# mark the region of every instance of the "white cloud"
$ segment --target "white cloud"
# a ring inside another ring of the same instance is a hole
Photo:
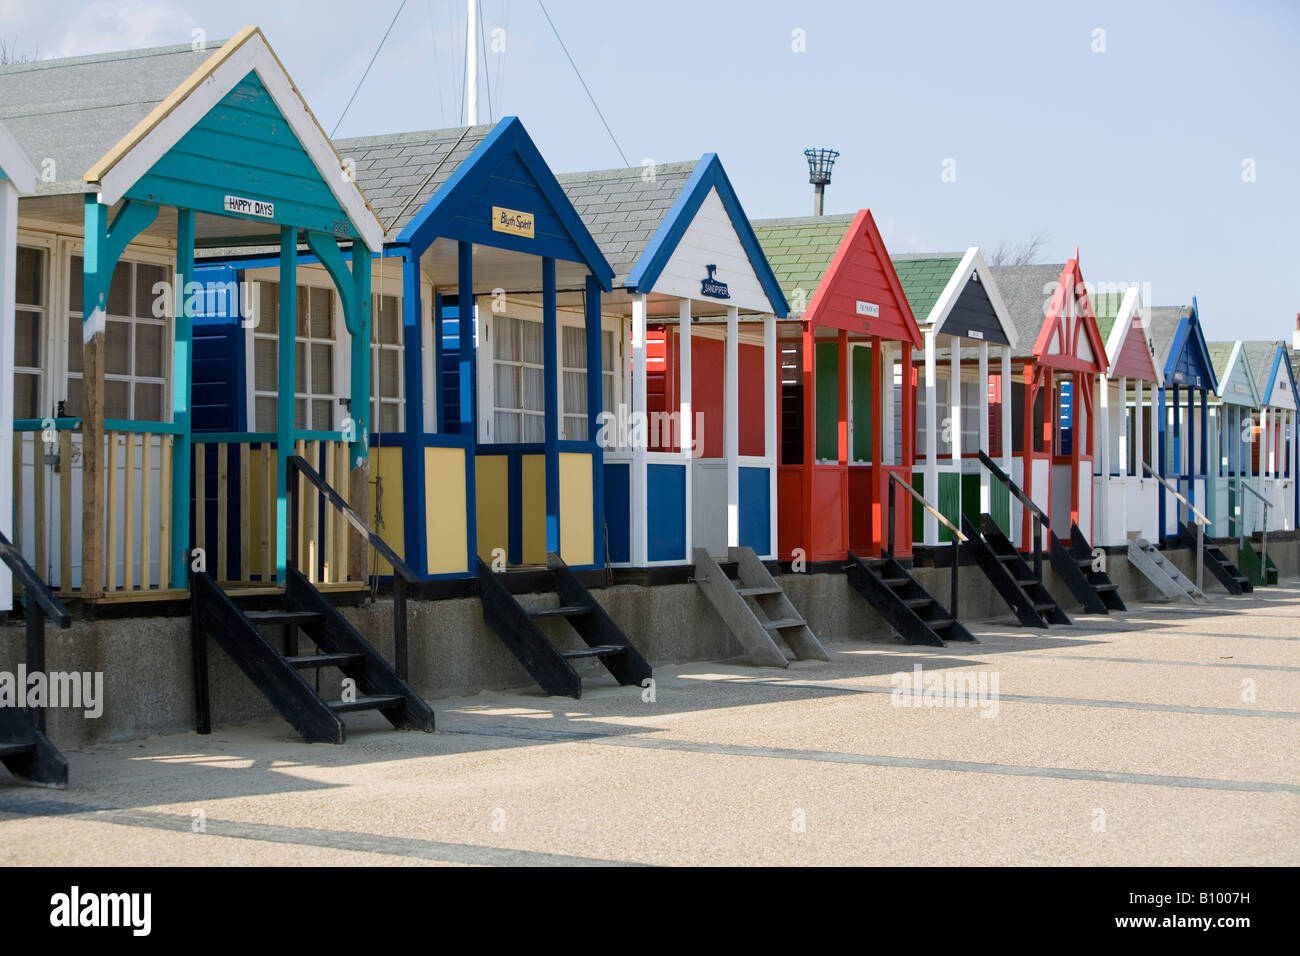
[[[53,49],[41,51],[43,56],[64,57],[191,42],[193,31],[204,26],[181,5],[167,0],[96,0],[63,19],[68,25]]]

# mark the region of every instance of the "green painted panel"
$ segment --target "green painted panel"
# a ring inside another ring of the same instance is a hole
[[[936,504],[941,514],[950,521],[959,525],[960,517],[962,483],[960,474],[941,471],[938,476],[938,490]],[[938,541],[943,542],[951,542],[953,535],[947,528],[940,524]]]
[[[816,343],[816,455],[817,459],[838,460],[838,343]]]
[[[874,390],[872,385],[873,351],[868,347],[852,347],[852,386],[853,432],[852,437],[853,461],[870,462],[872,449],[872,425]]]
[[[924,539],[923,511],[918,501],[913,497],[912,502],[912,523],[914,543],[921,543]],[[917,470],[913,473],[912,480],[913,487],[923,496],[925,495],[925,472]]]
[[[999,481],[991,481],[990,490],[990,515],[1008,537],[1011,533],[1010,520],[1010,505],[1011,497],[1009,489]],[[976,524],[978,528],[978,518],[975,518]]]
[[[962,474],[961,479],[961,514],[969,519],[978,528],[980,519],[980,476],[976,474]],[[960,527],[960,520],[954,522]]]

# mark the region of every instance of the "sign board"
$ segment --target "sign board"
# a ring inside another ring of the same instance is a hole
[[[235,196],[227,195],[224,198],[224,208],[226,212],[242,215],[249,215],[269,219],[274,219],[274,203]]]
[[[709,263],[706,267],[709,276],[701,280],[701,295],[721,299],[730,299],[729,289],[727,284],[715,278],[717,266]]]
[[[880,308],[878,304],[858,300],[856,303],[856,314],[871,317],[879,317],[880,313]]]
[[[534,238],[534,217],[532,213],[509,209],[504,207],[492,206],[492,230],[526,238]]]

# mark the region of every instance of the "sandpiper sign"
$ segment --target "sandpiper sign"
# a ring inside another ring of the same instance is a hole
[[[709,276],[701,280],[701,295],[725,300],[730,298],[729,289],[727,284],[715,278],[715,273],[717,268],[715,264],[708,264],[706,268]]]

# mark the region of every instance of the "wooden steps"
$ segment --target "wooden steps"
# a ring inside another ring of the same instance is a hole
[[[1170,600],[1185,600],[1194,603],[1203,603],[1208,601],[1207,597],[1190,579],[1186,577],[1170,558],[1164,555],[1148,540],[1141,538],[1128,542],[1128,561],[1166,596]]]
[[[962,516],[963,532],[968,539],[964,546],[1023,626],[1046,628],[1051,624],[1071,624],[1072,622],[989,514],[981,514],[981,528],[976,528],[967,516]]]
[[[498,574],[480,560],[477,573],[479,595],[485,621],[548,695],[581,698],[583,680],[570,662],[595,658],[623,685],[640,686],[653,675],[650,665],[558,555],[551,553],[545,568],[530,568],[523,572],[509,571]],[[557,595],[559,605],[527,611],[506,586],[503,576],[518,573],[531,574]],[[574,649],[559,649],[536,622],[549,619],[564,619],[587,646]]]
[[[795,659],[830,660],[827,652],[767,569],[750,547],[728,548],[728,561],[736,563],[737,580],[730,579],[706,548],[694,548],[694,579],[730,632],[757,666],[788,667],[789,658],[774,638],[780,637]]]
[[[950,640],[977,643],[976,639],[956,618],[953,610],[946,609],[893,557],[863,559],[849,551],[847,573],[849,583],[908,644],[943,646]]]
[[[1203,553],[1204,565],[1220,582],[1230,594],[1240,594],[1253,592],[1254,586],[1251,581],[1210,538],[1205,538],[1203,542]],[[1190,547],[1195,555],[1198,546],[1198,533],[1190,524],[1179,522],[1179,536],[1183,543]]]

